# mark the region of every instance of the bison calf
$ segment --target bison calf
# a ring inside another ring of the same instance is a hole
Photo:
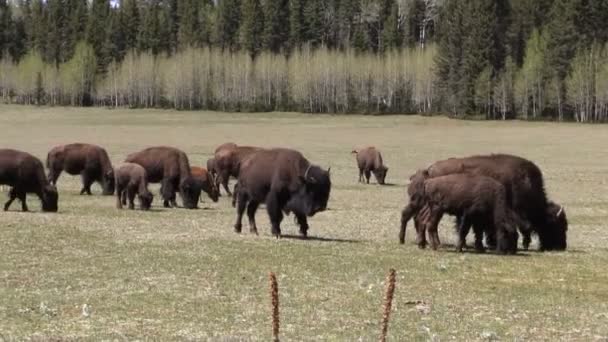
[[[98,182],[102,187],[103,191],[103,195],[112,195],[114,192],[114,175],[112,165],[106,150],[99,146],[90,144],[75,143],[55,147],[49,151],[46,162],[48,170],[48,178],[52,185],[56,185],[57,180],[62,172],[64,171],[71,175],[81,175],[83,186],[79,194],[86,194],[91,195],[91,186],[94,182]]]
[[[216,183],[214,177],[207,169],[199,167],[191,167],[191,172],[192,176],[196,181],[200,183],[200,187],[207,195],[213,202],[217,202],[219,198],[219,190]],[[201,201],[202,203],[202,196]]]
[[[145,169],[140,165],[132,163],[123,163],[116,168],[115,172],[115,176],[117,203],[117,208],[122,209],[123,205],[127,205],[127,198],[129,209],[134,209],[134,199],[137,194],[139,200],[141,210],[150,210],[153,199],[153,194],[148,189],[148,183]]]
[[[7,211],[14,200],[17,198],[21,201],[23,211],[28,211],[26,200],[26,193],[33,193],[37,195],[41,201],[42,205],[42,210],[48,212],[56,212],[58,209],[58,194],[56,188],[50,184],[44,173],[44,168],[42,162],[37,158],[28,153],[10,149],[0,149],[0,183],[11,187],[9,194],[9,200],[5,203],[4,210]]]
[[[378,183],[378,184],[385,185],[385,179],[388,169],[383,163],[382,154],[374,147],[367,147],[358,151],[356,150],[351,152],[356,155],[356,159],[359,170],[359,182],[363,182],[364,174],[368,185],[372,173],[373,173]]]

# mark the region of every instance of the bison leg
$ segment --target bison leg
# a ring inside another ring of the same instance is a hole
[[[305,215],[299,214],[294,212],[296,219],[297,222],[300,228],[300,234],[305,238],[307,238],[307,232],[309,228],[309,226],[307,222],[307,219]]]
[[[228,196],[232,196],[232,194],[229,188],[229,182],[230,174],[227,172],[221,172],[219,177],[221,181],[221,183],[225,190],[228,195]],[[218,188],[219,190],[219,186],[218,184]]]
[[[408,222],[414,214],[414,209],[409,203],[402,211],[401,224],[399,236],[399,240],[400,244],[404,244],[407,224]]]
[[[136,209],[135,208],[134,201],[137,191],[137,186],[133,185],[129,185],[126,192],[127,193],[128,201],[128,208],[132,210]]]
[[[123,207],[122,198],[122,194],[124,190],[124,189],[117,184],[116,189],[116,208],[118,209],[122,209]]]
[[[234,227],[235,232],[237,233],[241,233],[242,229],[242,219],[243,213],[244,213],[248,203],[247,204],[248,200],[247,195],[243,193],[238,193],[239,197],[237,201],[237,218]]]
[[[56,186],[57,179],[58,179],[62,171],[61,169],[57,170],[53,170],[55,169],[51,166],[51,167],[49,170],[47,178],[52,185]]]
[[[172,180],[170,179],[164,179],[162,180],[161,189],[161,195],[163,199],[163,206],[166,208],[171,208],[173,204],[175,207],[176,199],[176,191]]]
[[[520,231],[523,237],[523,242],[522,240],[524,250],[528,250],[531,242],[531,231],[522,229]]]
[[[369,184],[371,175],[371,171],[369,170],[365,170],[365,173],[366,183]]]
[[[471,223],[470,219],[466,216],[462,215],[464,216],[459,217],[458,221],[459,225],[458,230],[459,235],[459,239],[457,245],[457,251],[459,252],[463,252],[463,248],[466,246],[466,238],[469,232],[471,227]]]
[[[431,247],[433,250],[437,250],[440,244],[438,233],[438,225],[443,215],[443,213],[437,208],[431,208],[430,215],[430,219],[428,225],[427,224],[429,234],[429,238],[431,243]]]
[[[91,190],[90,188],[93,182],[93,180],[89,173],[85,170],[86,171],[82,172],[81,176],[83,187],[80,192],[80,196],[86,193],[88,195],[92,195]]]
[[[236,203],[237,193],[238,195],[239,184],[237,180],[237,184],[236,182],[233,189],[232,204],[232,206],[235,207]],[[218,191],[219,193],[219,189],[218,187]]]
[[[358,181],[359,183],[363,183],[363,169],[360,168],[359,171],[359,176]]]
[[[271,231],[273,236],[279,238],[281,234],[280,224],[283,218],[283,214],[281,208],[279,204],[279,200],[277,194],[270,193],[267,197],[266,203],[267,211],[269,215],[271,223],[272,229]]]
[[[255,201],[250,201],[247,207],[247,214],[249,222],[250,232],[255,234],[258,235],[258,232],[255,220],[255,214],[259,206],[259,202]],[[236,197],[236,194],[235,196],[232,197]]]
[[[6,202],[4,207],[4,211],[7,211],[12,203],[17,197],[17,194],[13,187],[11,188],[9,192],[9,200]]]

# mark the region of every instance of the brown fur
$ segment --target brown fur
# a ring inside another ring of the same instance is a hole
[[[217,174],[217,183],[219,189],[219,183],[223,186],[227,194],[231,196],[232,194],[229,189],[229,181],[230,177],[239,178],[240,163],[250,155],[263,149],[258,147],[246,146],[237,146],[235,147],[226,147],[216,152],[214,158],[214,167]]]
[[[117,204],[117,209],[122,209],[126,203],[128,197],[129,209],[134,209],[134,199],[137,194],[140,203],[140,207],[142,210],[146,210],[150,209],[153,199],[153,195],[148,189],[148,183],[145,169],[141,165],[133,163],[121,163],[115,170],[115,177]]]
[[[426,204],[430,211],[429,223],[425,226],[428,230],[432,248],[436,249],[439,245],[437,225],[444,213],[464,217],[463,226],[470,226],[474,221],[482,220],[495,229],[498,240],[497,249],[501,252],[516,252],[517,235],[512,219],[513,215],[507,204],[506,190],[499,182],[489,177],[466,174],[452,174],[428,179],[428,172],[424,170],[416,173],[408,187],[408,193],[410,197],[410,209],[404,210],[401,230],[404,231],[407,224],[407,210],[420,211]],[[463,235],[459,240],[458,249],[462,251],[463,241]],[[468,231],[468,227],[460,228],[461,233]],[[424,241],[424,233],[419,237]]]
[[[382,185],[385,184],[385,179],[388,169],[383,163],[382,155],[379,150],[374,147],[367,147],[360,150],[355,150],[351,152],[356,155],[356,159],[359,171],[359,182],[363,182],[363,175],[364,176],[368,185],[372,172],[378,183]]]
[[[215,180],[213,176],[207,169],[199,167],[192,166],[191,171],[192,177],[200,182],[202,191],[204,191],[213,202],[217,202],[219,195],[219,191],[216,185]],[[201,201],[202,203],[202,196]]]
[[[46,163],[48,170],[48,178],[52,185],[56,185],[57,180],[63,171],[71,175],[81,175],[83,186],[80,192],[81,195],[85,193],[91,195],[91,186],[94,182],[98,182],[103,188],[103,195],[112,195],[114,192],[114,175],[112,165],[109,157],[105,149],[96,145],[80,143],[62,145],[52,148],[48,153]]]
[[[183,151],[172,147],[162,146],[151,147],[129,155],[125,161],[135,163],[141,165],[146,171],[147,179],[149,183],[161,183],[161,192],[164,207],[176,207],[176,192],[179,191],[184,207],[190,209],[197,208],[197,204],[200,196],[200,190],[192,177],[188,157]]]
[[[33,193],[38,196],[42,204],[42,211],[57,212],[58,193],[55,187],[49,183],[47,177],[45,176],[43,164],[39,159],[28,153],[11,149],[0,149],[0,184],[10,186],[9,199],[5,204],[4,209],[6,212],[17,197],[21,202],[23,211],[28,211],[26,200],[26,193]]]
[[[297,150],[280,149],[260,150],[241,163],[240,174],[235,193],[237,197],[237,219],[234,226],[236,233],[241,231],[243,214],[246,208],[250,226],[250,231],[257,234],[257,228],[255,222],[255,213],[260,203],[265,203],[270,219],[272,227],[272,234],[278,238],[281,234],[280,224],[283,218],[283,213],[294,213],[302,236],[306,237],[308,229],[307,216],[313,216],[318,212],[325,211],[331,187],[329,170],[326,171],[312,164]]]

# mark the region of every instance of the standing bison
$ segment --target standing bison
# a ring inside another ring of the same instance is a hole
[[[103,195],[113,195],[115,186],[114,181],[115,179],[111,162],[105,149],[97,145],[78,143],[56,146],[48,152],[46,163],[48,170],[48,178],[51,184],[55,185],[62,171],[64,171],[71,175],[81,175],[83,186],[79,194],[86,194],[91,195],[91,186],[94,182],[98,182],[102,187],[103,191]]]
[[[215,154],[214,159],[214,168],[217,173],[217,178],[218,184],[221,183],[228,195],[231,196],[232,194],[229,189],[229,179],[231,176],[237,178],[239,177],[240,167],[241,162],[247,158],[247,157],[256,152],[262,150],[261,148],[249,146],[234,146],[232,147],[228,146],[218,150]]]
[[[4,206],[4,210],[7,211],[14,200],[17,198],[21,201],[23,211],[28,211],[26,200],[26,193],[34,193],[40,198],[42,205],[42,210],[48,212],[56,212],[58,209],[58,194],[56,188],[50,184],[44,172],[44,168],[42,162],[37,158],[28,153],[10,149],[0,149],[0,184],[7,185],[11,187],[9,194],[9,199]]]
[[[524,237],[524,249],[528,248],[530,241],[530,230],[536,232],[539,238],[540,250],[565,250],[567,246],[567,225],[558,224],[552,220],[548,207],[543,178],[541,170],[532,162],[521,157],[505,154],[493,154],[482,156],[475,156],[464,158],[452,158],[434,163],[428,169],[429,176],[432,177],[461,172],[492,177],[505,186],[510,206],[517,214],[521,220],[520,228]]]
[[[280,224],[283,218],[283,213],[289,214],[293,212],[300,229],[300,233],[303,237],[307,237],[308,225],[306,216],[313,216],[318,212],[326,210],[331,188],[330,173],[311,163],[299,152],[294,150],[277,148],[259,151],[252,155],[241,164],[237,190],[235,194],[237,198],[237,218],[234,227],[236,232],[241,233],[243,214],[246,208],[249,221],[250,231],[257,234],[257,227],[255,221],[255,213],[260,203],[265,203],[272,227],[272,234],[279,238],[281,234]]]
[[[129,209],[134,209],[134,199],[137,194],[141,210],[150,210],[153,199],[153,195],[148,189],[148,183],[145,170],[141,165],[133,163],[123,163],[115,169],[116,185],[117,208],[121,210],[124,204],[125,206],[128,200]]]
[[[461,173],[429,178],[427,170],[421,170],[414,175],[408,188],[410,199],[409,210],[418,211],[422,210],[424,206],[428,206],[430,212],[427,227],[432,248],[437,249],[439,242],[437,231],[437,226],[444,213],[462,217],[461,232],[457,248],[461,252],[464,245],[464,239],[471,225],[475,223],[484,223],[487,230],[492,230],[497,239],[497,250],[502,253],[515,253],[517,244],[517,234],[514,221],[515,215],[508,206],[506,191],[503,185],[492,178]],[[408,213],[404,210],[400,236],[404,235],[405,226],[411,214]],[[423,234],[419,240],[423,248],[425,241]],[[481,232],[477,231],[478,224],[476,230],[476,237],[481,236]],[[476,248],[482,250],[480,246],[477,239]],[[424,229],[418,232],[424,234]]]
[[[192,177],[188,157],[183,151],[172,147],[160,146],[156,147],[151,147],[129,155],[124,161],[141,165],[146,171],[147,179],[149,183],[161,183],[161,193],[164,207],[176,207],[176,192],[179,191],[184,207],[190,209],[196,209],[200,194],[200,189],[195,181]]]
[[[192,176],[196,181],[200,183],[200,187],[208,196],[213,202],[217,202],[219,198],[219,191],[216,184],[213,176],[207,169],[199,167],[195,167],[191,167],[191,172]]]
[[[382,155],[379,150],[374,147],[367,147],[358,151],[356,150],[351,152],[356,155],[356,159],[359,171],[359,182],[363,182],[363,175],[364,176],[368,185],[372,173],[373,173],[378,183],[378,184],[385,185],[385,179],[388,169],[383,163]]]

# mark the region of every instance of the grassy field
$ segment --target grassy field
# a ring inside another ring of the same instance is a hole
[[[233,233],[235,212],[225,195],[217,204],[207,199],[200,210],[162,209],[156,196],[152,212],[116,210],[113,197],[100,196],[100,187],[94,186],[95,196],[79,196],[80,178],[62,175],[59,181],[59,214],[40,214],[38,199],[29,196],[31,213],[20,213],[18,202],[0,217],[0,339],[51,338],[195,340],[269,340],[271,334],[268,271],[277,272],[281,305],[281,335],[283,340],[377,340],[386,275],[391,267],[397,270],[397,284],[389,332],[390,340],[418,340],[605,341],[608,337],[608,256],[607,127],[567,124],[508,122],[476,122],[412,116],[317,116],[289,113],[247,114],[0,106],[0,146],[26,150],[43,159],[53,145],[74,142],[89,142],[103,145],[117,164],[129,153],[151,145],[173,145],[188,152],[192,165],[202,165],[217,145],[226,141],[263,146],[283,146],[299,149],[313,162],[332,169],[330,210],[311,218],[310,241],[294,238],[272,239],[265,209],[258,211],[259,236]],[[405,203],[404,185],[410,173],[440,158],[490,152],[510,152],[530,158],[542,168],[549,197],[565,206],[570,223],[568,252],[558,253],[521,252],[515,257],[453,252],[453,220],[445,217],[439,230],[445,246],[438,251],[420,250],[414,245],[413,227],[408,230],[406,246],[397,244],[400,211]],[[359,185],[352,149],[369,143],[380,148],[389,167],[388,186]],[[283,234],[298,236],[292,216],[283,222]],[[90,316],[82,315],[83,304],[90,306]]]

